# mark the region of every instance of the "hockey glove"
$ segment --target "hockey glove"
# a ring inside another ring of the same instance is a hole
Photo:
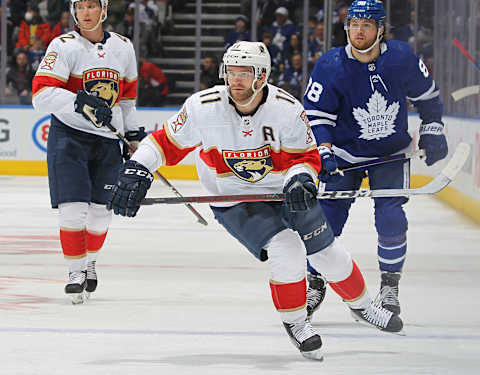
[[[284,187],[283,191],[285,194],[285,202],[290,212],[309,210],[315,206],[317,199],[316,197],[317,193],[317,188],[311,176],[307,173],[300,173],[292,177]]]
[[[113,209],[114,213],[123,216],[134,217],[139,209],[142,201],[146,195],[147,191],[150,187],[153,180],[153,176],[145,166],[133,160],[127,160],[119,172],[119,177],[117,183],[113,188],[112,196],[111,197],[107,204],[107,209],[109,210]]]
[[[434,123],[424,124],[422,123],[419,130],[419,141],[418,145],[419,149],[424,149],[426,154],[426,159],[425,161],[427,166],[431,166],[438,161],[446,157],[448,153],[448,147],[447,143],[446,138],[443,132],[444,127],[443,123]]]
[[[92,122],[97,128],[110,125],[112,118],[112,112],[106,101],[82,90],[77,91],[77,96],[74,103],[75,108],[75,112],[82,114],[84,118]]]
[[[321,182],[325,183],[329,182],[333,183],[337,182],[342,176],[338,169],[338,165],[335,156],[333,152],[329,147],[325,146],[319,146],[318,149],[321,158],[322,170],[320,171],[319,178]]]
[[[129,160],[134,151],[138,148],[138,145],[141,140],[147,136],[147,134],[144,127],[140,127],[138,130],[130,131],[129,131],[125,133],[125,137],[129,142],[130,145],[133,149],[133,151],[124,143],[122,147],[122,155],[124,159],[125,160]]]

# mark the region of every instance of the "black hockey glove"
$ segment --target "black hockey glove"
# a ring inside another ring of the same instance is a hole
[[[119,177],[117,183],[113,188],[112,196],[111,197],[107,204],[107,209],[109,210],[113,209],[114,213],[123,216],[134,217],[139,209],[141,203],[150,187],[153,180],[153,176],[144,165],[132,160],[128,160],[124,164],[119,173]]]
[[[321,159],[322,170],[320,171],[319,178],[321,182],[325,183],[329,182],[333,183],[337,182],[343,176],[338,170],[338,165],[335,156],[333,152],[329,147],[325,146],[319,146],[318,149]]]
[[[315,206],[317,199],[316,197],[317,193],[317,188],[311,176],[307,173],[300,173],[292,177],[285,186],[283,190],[285,194],[285,202],[290,212],[309,210]]]
[[[144,127],[141,127],[137,130],[133,131],[129,131],[125,133],[125,137],[129,142],[130,145],[135,151],[138,147],[138,145],[141,140],[147,136],[147,134]],[[124,143],[122,147],[122,155],[125,160],[129,160],[131,156],[133,153],[125,143]]]
[[[418,145],[419,149],[424,149],[426,154],[425,162],[427,166],[431,166],[438,161],[446,157],[448,153],[448,147],[447,143],[446,138],[443,132],[444,127],[443,123],[434,123],[424,124],[422,123],[419,130],[419,141]]]
[[[110,125],[112,118],[112,112],[106,101],[82,90],[77,91],[77,96],[74,103],[75,108],[75,112],[82,114],[84,118],[92,122],[97,128]]]

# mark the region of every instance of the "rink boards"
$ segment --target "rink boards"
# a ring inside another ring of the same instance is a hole
[[[37,112],[28,106],[0,106],[0,175],[34,175],[41,176],[47,174],[46,161],[46,148],[50,123],[50,115]],[[480,120],[445,116],[444,121],[447,128],[447,136],[450,154],[459,142],[465,142],[470,144],[472,152],[466,164],[451,186],[439,193],[438,197],[480,223]],[[138,108],[138,118],[148,131],[153,131],[160,128],[165,120],[176,114],[178,108]],[[163,167],[159,170],[167,179],[198,179],[193,160],[193,155],[188,155],[179,165],[171,167]],[[422,161],[414,160],[413,165],[412,187],[417,187],[425,184],[442,169],[446,161],[442,161],[431,167],[427,168]],[[418,138],[417,130],[420,123],[418,116],[411,114],[410,119],[410,125],[414,139],[416,145]]]

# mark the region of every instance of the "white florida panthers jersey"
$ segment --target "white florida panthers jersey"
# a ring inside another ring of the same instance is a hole
[[[266,99],[252,116],[239,114],[229,99],[226,86],[217,86],[192,95],[185,103],[177,115],[172,117],[158,130],[142,141],[138,150],[132,157],[152,171],[162,165],[173,165],[178,163],[190,152],[197,148],[199,149],[196,159],[197,169],[201,181],[208,194],[214,195],[248,193],[256,194],[282,192],[284,180],[295,174],[303,172],[310,173],[315,181],[321,168],[320,158],[316,147],[316,143],[303,107],[293,96],[274,86],[268,85],[264,92]],[[221,206],[233,204],[215,204]]]
[[[94,44],[75,31],[56,37],[49,45],[44,58],[40,64],[33,81],[33,105],[37,110],[54,114],[61,121],[72,128],[110,138],[117,138],[107,127],[98,128],[91,122],[85,119],[81,114],[74,112],[74,102],[78,90],[84,90],[91,93],[95,93],[109,104],[112,109],[112,125],[122,133],[126,131],[139,129],[135,113],[135,102],[137,94],[137,70],[135,54],[132,44],[129,39],[115,33],[105,33],[104,41]]]

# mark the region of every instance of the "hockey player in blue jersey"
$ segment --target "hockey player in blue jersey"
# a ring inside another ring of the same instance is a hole
[[[392,162],[346,173],[342,176],[336,172],[338,168],[353,163],[412,150],[412,139],[408,132],[408,109],[407,98],[417,109],[422,121],[419,131],[419,148],[425,150],[428,167],[446,156],[448,151],[443,124],[441,120],[443,107],[439,95],[439,90],[421,59],[417,57],[406,43],[394,40],[384,41],[385,26],[384,21],[386,16],[382,2],[378,0],[355,0],[349,8],[345,24],[348,43],[346,47],[332,49],[318,59],[312,73],[305,93],[304,104],[312,128],[316,138],[322,160],[322,171],[319,177],[326,185],[326,190],[354,190],[360,187],[363,178],[368,174],[370,189],[395,189],[408,187],[410,168],[409,161]],[[375,225],[378,235],[378,259],[381,276],[379,300],[383,306],[396,314],[400,314],[399,291],[399,282],[406,255],[407,245],[407,219],[402,206],[409,200],[404,197],[374,198]],[[353,199],[322,200],[322,206],[336,236],[340,236],[348,215]],[[319,306],[325,294],[326,281],[309,265],[308,313],[310,317]]]

